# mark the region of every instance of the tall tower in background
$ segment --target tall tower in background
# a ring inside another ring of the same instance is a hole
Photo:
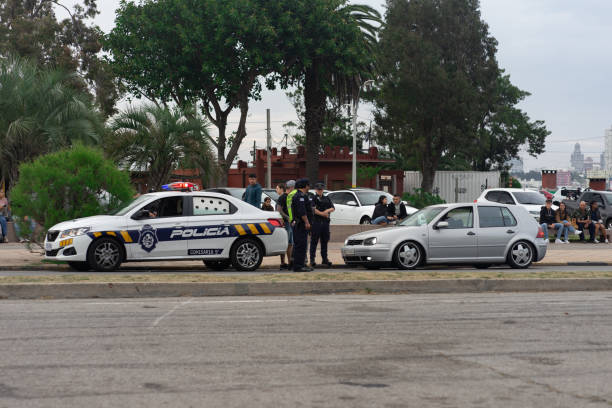
[[[571,156],[571,167],[574,169],[579,172],[583,172],[584,170],[584,155],[581,151],[581,147],[579,143],[575,143],[574,151]]]
[[[605,130],[604,151],[604,163],[606,167],[602,166],[602,170],[607,170],[609,173],[612,169],[612,128]]]

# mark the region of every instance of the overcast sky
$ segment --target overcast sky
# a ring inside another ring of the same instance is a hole
[[[544,120],[552,133],[547,142],[546,152],[537,158],[522,155],[527,168],[567,168],[574,143],[580,142],[584,153],[599,162],[599,153],[603,151],[604,129],[612,127],[612,116],[610,111],[611,89],[609,76],[612,63],[609,41],[612,36],[612,0],[481,0],[482,17],[489,24],[491,34],[499,41],[498,52],[499,64],[511,77],[513,83],[532,94],[520,107],[533,119]],[[247,160],[254,139],[259,147],[265,146],[265,110],[271,108],[273,140],[279,145],[282,135],[282,123],[295,119],[295,111],[282,91],[264,92],[262,101],[251,103],[247,137],[240,151],[241,159]],[[98,0],[101,13],[95,21],[106,33],[112,28],[119,0]],[[361,0],[360,3],[369,4],[384,13],[384,0]],[[361,105],[359,112],[360,120],[366,121],[371,117],[368,106]],[[229,120],[237,121],[237,114]]]

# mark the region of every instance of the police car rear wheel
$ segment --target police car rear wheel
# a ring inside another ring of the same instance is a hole
[[[207,268],[211,268],[210,269],[219,271],[224,270],[230,267],[231,263],[230,260],[216,260],[212,261],[203,261]]]
[[[261,246],[257,241],[247,238],[236,242],[232,248],[231,253],[231,258],[233,266],[240,271],[252,271],[257,269],[261,265],[263,258],[263,250]]]
[[[113,239],[107,238],[102,238],[92,243],[88,251],[88,262],[92,269],[99,271],[112,271],[118,268],[122,261],[122,251],[119,243]]]

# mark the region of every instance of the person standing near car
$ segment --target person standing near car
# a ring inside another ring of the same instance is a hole
[[[256,207],[256,208],[260,208],[261,206],[262,186],[258,183],[257,184],[257,179],[255,174],[250,174],[248,177],[249,185],[246,189],[244,195],[244,201]]]
[[[291,253],[293,245],[293,235],[288,213],[287,208],[287,188],[285,184],[281,183],[276,186],[276,191],[279,196],[276,207],[276,211],[280,213],[283,219],[285,229],[286,229],[288,240],[288,244],[286,252],[286,259],[284,255],[280,255],[281,261],[280,269],[290,269],[291,265]],[[288,184],[293,181],[288,181],[287,186]],[[294,181],[292,185],[294,185]]]
[[[316,267],[315,261],[317,245],[320,240],[321,250],[322,264],[331,267],[332,263],[328,260],[328,244],[330,237],[330,214],[335,210],[335,206],[329,198],[323,194],[325,186],[322,182],[315,185],[316,193],[314,200],[314,216],[312,226],[310,246],[310,261],[312,269]]]
[[[295,186],[297,191],[291,202],[293,221],[294,244],[293,257],[293,270],[296,272],[308,272],[313,270],[305,266],[306,260],[308,240],[308,233],[310,232],[313,213],[308,195],[309,183],[308,179],[299,179]]]

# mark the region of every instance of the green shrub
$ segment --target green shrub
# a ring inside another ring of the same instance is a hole
[[[19,180],[11,192],[12,210],[18,217],[31,216],[46,229],[62,221],[99,214],[109,213],[120,207],[122,203],[131,199],[135,192],[130,183],[129,175],[125,172],[118,170],[113,162],[105,159],[101,151],[78,145],[73,148],[41,156],[33,162],[21,164],[19,171]]]
[[[412,194],[405,192],[402,197],[403,200],[408,202],[412,206],[419,209],[426,207],[430,205],[441,204],[445,203],[445,201],[437,195],[432,194],[427,192],[420,188],[417,188]]]

